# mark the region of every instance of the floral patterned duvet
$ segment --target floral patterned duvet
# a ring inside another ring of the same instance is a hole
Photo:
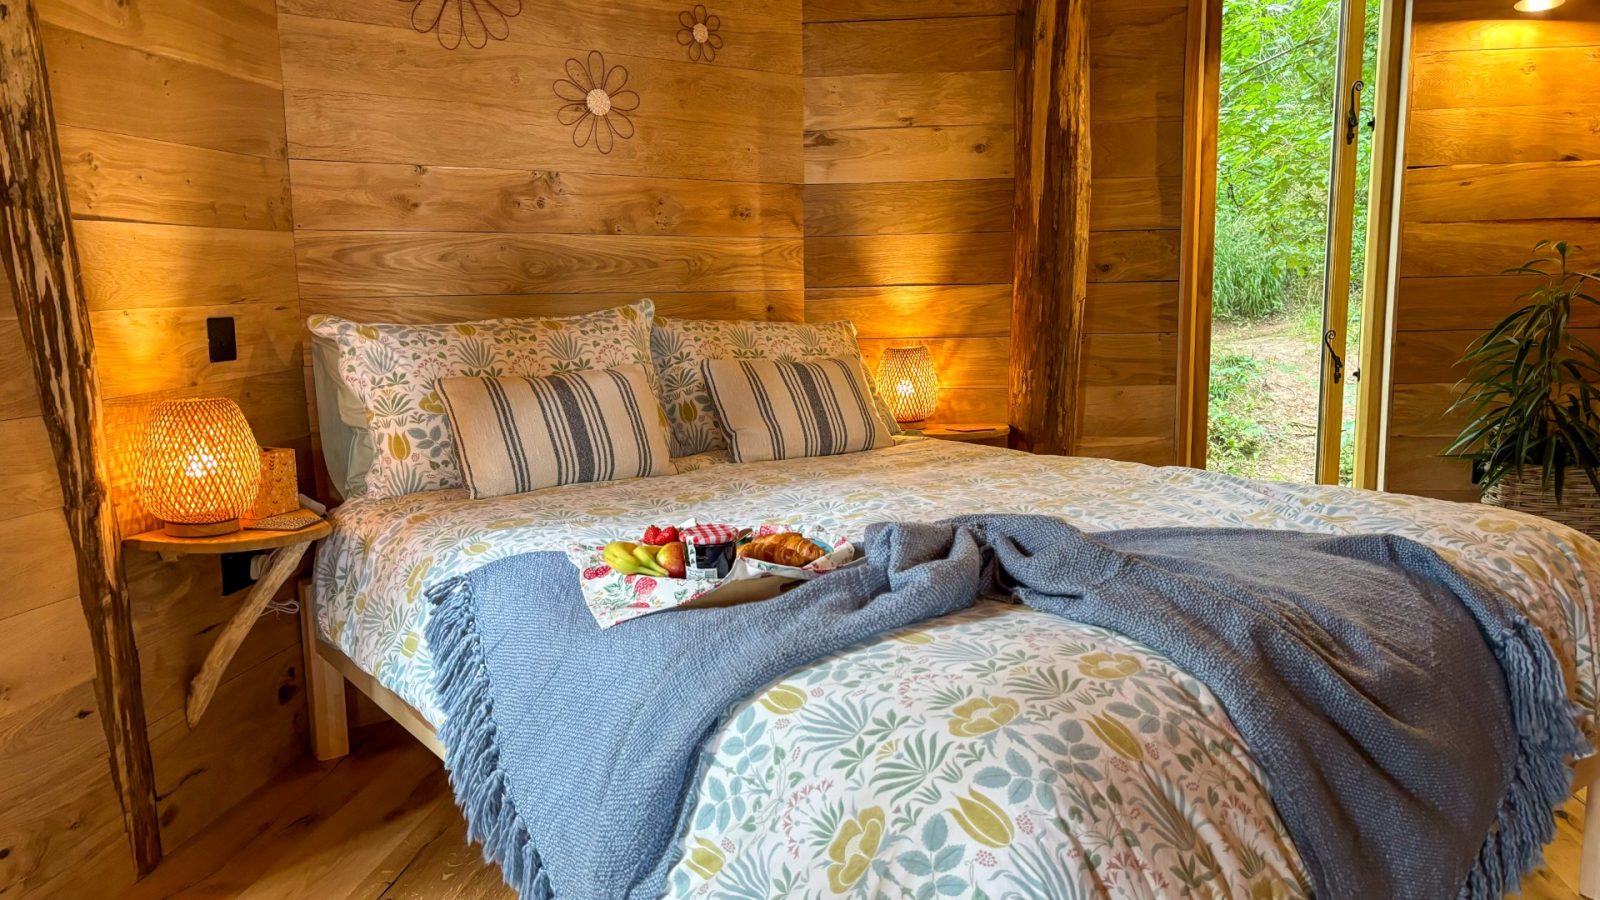
[[[1262,775],[1209,691],[1159,655],[1116,635],[1001,602],[982,602],[968,611],[891,634],[797,671],[739,706],[717,739],[669,885],[674,897],[1279,897],[1305,894],[1301,865],[1268,797]],[[848,456],[734,466],[707,455],[681,460],[679,476],[564,488],[479,501],[452,490],[344,505],[317,556],[317,622],[322,635],[435,722],[431,659],[423,638],[427,587],[498,558],[603,541],[694,514],[702,521],[782,521],[856,537],[874,520],[926,521],[973,511],[1054,514],[1089,530],[1172,525],[1280,528],[1332,533],[1391,532],[1414,538],[1513,597],[1551,639],[1591,735],[1598,676],[1591,633],[1600,568],[1600,544],[1547,522],[1492,508],[1335,488],[1255,483],[1212,473],[1073,458],[1040,457],[949,442],[904,440],[893,448]]]

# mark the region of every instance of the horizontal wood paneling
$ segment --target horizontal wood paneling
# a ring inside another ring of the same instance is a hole
[[[1474,277],[1403,278],[1398,282],[1395,300],[1395,323],[1398,331],[1447,330],[1460,327],[1463,322],[1491,324],[1502,318],[1517,306],[1519,297],[1540,283],[1536,277],[1499,275]],[[1600,327],[1600,309],[1590,304],[1578,303],[1573,308],[1574,324],[1590,327]]]
[[[572,130],[554,122],[558,104],[542,105],[535,111],[473,101],[378,96],[351,92],[297,89],[291,78],[287,101],[290,153],[294,158],[476,167],[546,169],[642,176],[700,177],[719,180],[799,183],[800,147],[781,124],[799,119],[798,104],[791,119],[781,110],[770,110],[771,128],[708,131],[686,120],[680,127],[650,128],[650,138],[618,141],[609,155],[574,144]]]
[[[808,131],[842,128],[890,128],[920,126],[950,126],[994,123],[997,115],[1011,104],[1014,90],[1012,71],[993,71],[925,73],[916,72],[805,78],[804,127]]]
[[[1535,256],[1534,243],[1554,239],[1600,248],[1600,109],[1589,86],[1600,72],[1600,11],[1581,3],[1536,16],[1515,16],[1485,0],[1418,0],[1415,10],[1398,283],[1395,300],[1384,488],[1450,499],[1476,500],[1468,463],[1440,457],[1464,424],[1464,413],[1449,411],[1466,370],[1458,361],[1470,343],[1507,314],[1538,279],[1501,274]],[[1600,311],[1580,305],[1575,310],[1577,333],[1591,342],[1600,337]],[[1574,257],[1579,268],[1600,268],[1600,257],[1585,250]]]
[[[290,212],[288,170],[283,160],[200,148],[67,125],[58,130],[71,204],[79,218],[124,220],[222,228],[283,230],[289,227]]]
[[[996,337],[1008,335],[1010,326],[1011,285],[1007,284],[953,285],[846,288],[811,288],[805,293],[805,317],[807,321],[820,322],[844,319],[854,322],[861,338],[917,338],[953,335]]]
[[[48,433],[40,416],[0,420],[0,446],[7,449],[0,457],[0,505],[0,521],[57,507],[63,502]]]
[[[85,293],[92,310],[103,311],[161,308],[266,304],[288,309],[295,303],[297,287],[293,265],[293,239],[287,231],[265,231],[252,229],[183,227],[139,222],[77,221],[74,228],[84,272]]]
[[[804,301],[802,291],[758,292],[640,292],[577,294],[540,293],[481,295],[381,297],[307,297],[301,302],[304,314],[332,314],[357,321],[411,323],[470,321],[484,318],[575,315],[628,304],[647,297],[653,301],[658,315],[683,318],[801,320]]]
[[[233,0],[225,3],[190,0],[139,0],[135,3],[100,0],[51,0],[40,4],[40,16],[43,22],[137,50],[207,67],[276,88],[281,86],[281,67],[277,47],[276,14],[273,0]]]
[[[1505,220],[1600,218],[1600,160],[1494,165],[1449,166],[1415,169],[1407,174],[1403,201],[1408,222],[1482,222]]]
[[[1414,47],[1417,53],[1448,51],[1600,45],[1600,24],[1588,4],[1574,3],[1535,15],[1512,15],[1501,0],[1426,0],[1415,7]]]
[[[521,13],[510,21],[504,45],[587,49],[602,48],[607,52],[670,61],[688,61],[686,49],[676,43],[679,12],[693,7],[654,0],[610,0],[602,7],[561,0],[521,0]],[[714,61],[718,68],[750,69],[796,75],[802,70],[797,27],[800,15],[800,0],[720,0],[712,10],[722,19],[725,44]],[[369,0],[279,0],[280,17],[304,16],[407,29],[412,6],[404,3],[374,3]],[[429,54],[440,48],[423,46],[421,40],[435,42],[434,34],[417,35],[412,46]],[[457,53],[463,55],[474,51],[464,45]]]
[[[941,181],[868,183],[810,184],[805,187],[805,233],[809,236],[1000,232],[1010,233],[1012,181],[1003,178],[973,181]]]
[[[653,297],[661,315],[798,319],[804,312],[800,0],[737,0],[714,7],[725,43],[712,63],[694,62],[675,40],[681,7],[654,0],[623,0],[600,7],[563,0],[526,1],[504,40],[452,51],[410,27],[407,7],[354,0],[281,0],[280,14],[301,310],[371,321],[421,322],[515,315],[566,315]],[[562,104],[551,85],[599,49],[608,69],[622,67],[639,104],[628,116],[633,134],[602,153],[556,120]]]
[[[155,403],[177,396],[221,396],[239,401],[259,441],[298,450],[302,468],[309,471],[302,347],[277,19],[273,0],[141,0],[133,5],[80,0],[39,0],[54,103],[86,295],[91,305],[113,502],[124,531],[154,526],[134,491],[146,420]],[[181,723],[184,685],[238,599],[220,597],[214,560],[156,564],[153,559],[128,565],[162,814],[163,841],[169,848],[207,825],[223,806],[262,784],[303,750],[303,736],[242,704],[215,703],[196,732]],[[209,363],[205,318],[233,317],[238,339],[238,361]],[[298,633],[262,623],[247,641],[241,659],[258,660],[262,641],[299,660]],[[259,690],[277,696],[277,676],[249,667],[229,672],[240,692]],[[178,572],[189,573],[186,589],[173,590]],[[188,799],[207,791],[219,806]],[[100,892],[119,893],[121,885],[104,885]],[[179,727],[159,723],[176,715]]]
[[[1532,106],[1445,108],[1416,111],[1409,116],[1406,138],[1405,157],[1408,167],[1478,164],[1498,164],[1600,159],[1600,103],[1591,102],[1561,108]]]
[[[1101,334],[1091,332],[1085,335],[1082,349],[1083,383],[1090,388],[1102,386],[1143,386],[1176,384],[1177,368],[1177,338],[1175,334],[1147,334],[1143,333]]]
[[[0,391],[0,420],[39,415],[40,411],[37,392],[33,385],[30,359],[25,348],[18,323],[13,315],[10,319],[0,318],[0,383],[5,389]]]
[[[918,342],[928,347],[942,384],[947,382],[959,390],[982,389],[1005,389],[1007,382],[1010,342],[1008,337],[945,337],[922,340]],[[876,370],[883,351],[891,347],[904,346],[905,341],[890,339],[864,339],[860,342],[864,359],[870,370]]]
[[[208,67],[101,40],[79,32],[44,26],[43,33],[55,114],[60,123],[215,150],[275,158],[284,156],[284,112],[279,89],[232,76]]]
[[[1085,331],[1094,334],[1146,333],[1176,333],[1178,321],[1178,287],[1176,281],[1153,281],[1149,282],[1108,282],[1090,283],[1086,310]]]
[[[806,23],[985,16],[1006,15],[1016,12],[1017,0],[806,0],[803,4],[803,19]]]
[[[1534,221],[1490,222],[1407,222],[1403,226],[1401,239],[1407,251],[1399,262],[1400,277],[1446,277],[1499,275],[1509,268],[1521,265],[1532,257],[1536,243],[1547,240],[1565,240],[1580,246],[1600,249],[1600,219],[1543,219]]]
[[[956,180],[1010,178],[1013,172],[1012,146],[1015,138],[1010,125],[990,125],[840,130],[808,132],[805,139],[805,180],[807,184],[920,180]]]
[[[1011,237],[1009,232],[969,232],[961,233],[903,234],[808,238],[805,247],[805,284],[814,287],[840,287],[912,284],[979,284],[1009,282],[1011,275]]]
[[[295,189],[297,225],[306,230],[410,231],[469,231],[510,233],[683,236],[794,237],[801,233],[803,199],[799,185],[636,177],[559,172],[294,160],[291,166]]]
[[[1419,111],[1441,109],[1528,107],[1563,108],[1594,101],[1594,84],[1600,80],[1600,42],[1592,46],[1474,50],[1418,53],[1413,60],[1410,76],[1412,108]]]
[[[869,368],[875,368],[882,350],[914,341],[929,346],[942,382],[935,420],[968,422],[1005,420],[1009,362],[1013,132],[1013,14],[974,16],[971,0],[944,1],[898,16],[883,16],[886,3],[868,3],[858,17],[835,5],[826,17],[839,20],[805,26],[806,320],[844,319],[855,321]]]
[[[862,74],[1010,71],[1013,67],[1014,19],[1010,14],[977,18],[906,18],[893,21],[854,21],[804,25],[804,70],[807,78]]]
[[[802,247],[798,239],[708,238],[434,233],[361,233],[300,231],[296,236],[300,288],[304,297],[479,293],[553,293],[560,292],[794,290],[803,287],[799,265]]]
[[[1094,282],[1120,282],[1176,281],[1179,267],[1179,232],[1172,230],[1097,231],[1090,235],[1090,266],[1089,281]]]

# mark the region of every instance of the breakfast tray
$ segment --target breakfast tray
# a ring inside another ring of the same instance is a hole
[[[737,559],[728,575],[720,579],[700,578],[671,578],[619,573],[604,562],[603,546],[571,548],[567,556],[579,570],[581,595],[600,628],[604,629],[642,616],[675,609],[723,607],[769,599],[798,584],[845,565],[855,559],[855,547],[848,539],[806,532],[806,537],[833,550],[804,567],[789,567],[747,558]],[[798,530],[786,526],[763,525],[755,530],[756,535]]]

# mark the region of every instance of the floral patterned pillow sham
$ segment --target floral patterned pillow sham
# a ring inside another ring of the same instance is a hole
[[[436,389],[439,379],[450,377],[537,376],[642,365],[659,397],[649,344],[654,305],[647,299],[628,306],[563,318],[502,319],[450,324],[364,324],[322,314],[307,320],[313,335],[333,339],[339,347],[339,374],[364,404],[376,454],[367,475],[365,496],[380,499],[418,492],[463,487],[464,479],[456,458],[445,408]]]
[[[671,426],[672,456],[678,457],[727,448],[701,367],[703,361],[718,359],[771,359],[793,361],[843,356],[861,358],[855,327],[848,321],[809,324],[757,321],[696,320],[657,318],[649,340],[661,384],[661,399]],[[875,407],[892,435],[902,432],[878,395],[875,382],[869,378]]]

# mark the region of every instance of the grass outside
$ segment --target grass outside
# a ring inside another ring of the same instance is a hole
[[[1319,298],[1308,291],[1295,291],[1280,313],[1253,320],[1216,322],[1213,329],[1210,386],[1209,468],[1252,479],[1304,482],[1314,481],[1321,358],[1321,314]],[[1354,380],[1347,377],[1342,427],[1341,482],[1348,483],[1351,478],[1356,389]],[[1350,329],[1352,334],[1345,371],[1353,371],[1358,357],[1359,312],[1353,306]]]

